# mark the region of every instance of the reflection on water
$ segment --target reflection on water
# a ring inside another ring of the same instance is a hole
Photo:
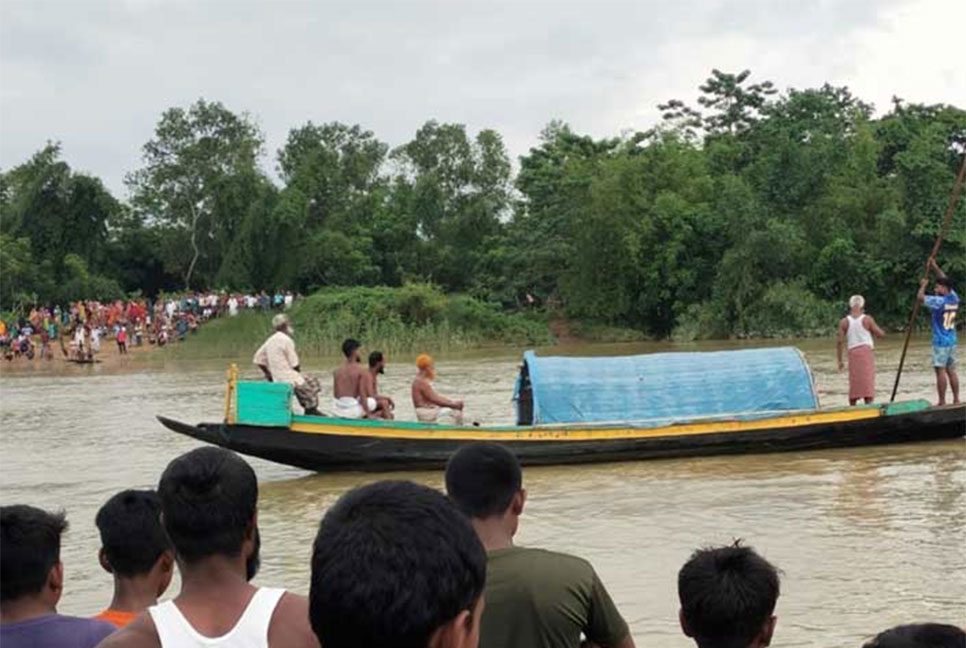
[[[815,452],[526,469],[525,480],[529,498],[518,541],[576,553],[592,560],[642,644],[689,647],[677,628],[676,571],[695,547],[744,538],[785,571],[776,646],[857,646],[871,633],[901,622],[936,619],[966,624],[966,448],[962,441]],[[66,509],[72,524],[63,551],[68,583],[62,611],[87,615],[107,605],[111,580],[96,564],[98,544],[93,519],[99,505],[122,487],[153,487],[168,460],[198,444],[164,430],[153,418],[158,412],[193,422],[219,419],[224,363],[171,363],[155,357],[124,366],[44,367],[23,372],[6,371],[0,386],[0,500]],[[258,581],[307,591],[310,543],[322,513],[343,491],[377,477],[359,474],[317,475],[252,458],[261,485],[260,522],[263,539],[263,569]],[[474,419],[495,423],[513,422],[510,398],[519,352],[489,350],[440,359],[439,390],[467,398]],[[813,369],[824,405],[842,404],[847,394],[846,376],[835,372],[834,341],[800,342]],[[921,340],[911,351],[902,385],[903,397],[933,397],[927,347]],[[392,358],[382,388],[396,397],[402,418],[411,418],[411,408],[405,405],[411,358]],[[889,389],[899,350],[896,341],[879,348],[880,394]],[[592,354],[669,350],[669,344],[578,347],[562,351]],[[394,474],[441,487],[439,472]],[[307,370],[322,373],[333,361],[305,358]],[[675,347],[707,349],[722,345]]]

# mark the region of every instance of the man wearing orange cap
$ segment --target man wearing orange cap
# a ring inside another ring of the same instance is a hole
[[[447,418],[453,423],[459,425],[463,424],[463,412],[464,404],[462,400],[452,400],[442,396],[435,392],[432,381],[436,377],[433,358],[425,353],[417,357],[418,374],[412,384],[412,398],[417,418],[420,422],[433,423],[438,422],[441,416]]]

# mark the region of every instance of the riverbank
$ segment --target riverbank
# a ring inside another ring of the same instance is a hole
[[[505,312],[496,305],[463,295],[446,295],[437,287],[427,284],[411,284],[399,288],[377,287],[333,288],[321,290],[297,302],[288,312],[292,320],[300,353],[316,356],[339,355],[342,342],[349,336],[362,340],[369,349],[378,348],[389,353],[438,352],[496,345],[525,346],[544,346],[555,342],[547,321],[543,315]],[[232,357],[251,354],[271,332],[272,313],[241,313],[233,317],[225,317],[209,322],[183,344],[170,346],[167,353],[175,357]]]

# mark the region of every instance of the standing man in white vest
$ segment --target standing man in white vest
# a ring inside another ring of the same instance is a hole
[[[173,460],[163,473],[157,490],[161,508],[161,521],[174,548],[181,577],[181,591],[175,598],[153,606],[99,645],[103,648],[319,648],[309,623],[307,598],[280,589],[255,586],[249,583],[258,571],[260,542],[257,521],[257,481],[254,471],[242,458],[227,450],[208,446],[193,450]]]
[[[839,371],[844,370],[843,355],[843,347],[847,347],[848,353],[849,385],[849,404],[854,405],[860,400],[869,403],[873,402],[875,394],[875,362],[873,337],[883,338],[885,334],[872,317],[864,313],[865,299],[860,295],[853,295],[849,301],[850,313],[840,321],[837,338],[837,358]]]

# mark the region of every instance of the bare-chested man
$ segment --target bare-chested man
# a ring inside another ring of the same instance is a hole
[[[390,397],[379,395],[378,390],[378,376],[384,373],[386,362],[383,354],[379,351],[373,351],[368,357],[369,370],[361,376],[360,403],[364,399],[367,405],[375,404],[371,418],[393,419],[394,402]]]
[[[342,348],[345,359],[344,363],[334,370],[333,407],[334,413],[337,417],[354,419],[371,418],[376,408],[375,400],[362,399],[362,380],[367,372],[361,363],[361,343],[351,338],[344,341]]]
[[[462,400],[454,400],[441,396],[434,390],[432,382],[436,374],[433,360],[431,356],[425,354],[418,356],[416,364],[419,372],[412,384],[412,398],[417,418],[421,422],[437,422],[443,416],[459,426],[463,423],[463,412],[464,404]]]

